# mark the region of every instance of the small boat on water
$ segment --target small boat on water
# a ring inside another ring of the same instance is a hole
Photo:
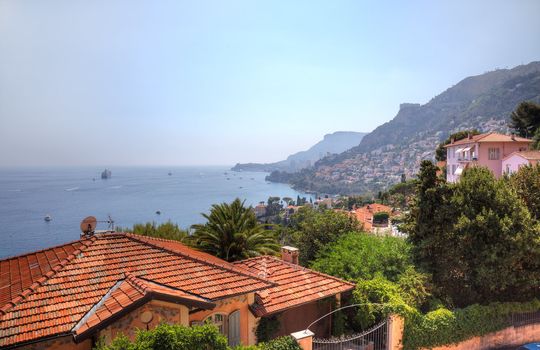
[[[155,213],[158,215],[161,215],[161,211],[159,210],[158,209]]]
[[[168,172],[168,176],[172,176],[172,172]]]
[[[48,215],[45,215],[44,219],[46,222],[50,222],[52,219],[51,215],[47,214]]]
[[[112,174],[112,172],[110,170],[106,169],[101,173],[101,178],[103,179],[107,179],[111,178]]]

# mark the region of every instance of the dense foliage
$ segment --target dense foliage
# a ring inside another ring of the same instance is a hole
[[[413,246],[413,256],[420,267],[431,273],[440,295],[458,306],[470,305],[474,303],[500,301],[527,300],[534,296],[540,285],[540,228],[538,222],[533,220],[527,208],[514,189],[504,180],[496,180],[491,172],[484,168],[476,167],[465,170],[458,184],[449,184],[436,178],[436,167],[430,162],[422,162],[419,180],[417,199],[404,227],[409,234],[409,239]]]
[[[387,236],[381,237],[359,232],[350,232],[340,237],[336,242],[329,244],[318,254],[317,259],[313,261],[310,267],[316,270],[351,281],[355,281],[359,279],[369,279],[374,278],[376,274],[380,274],[392,281],[396,282],[405,270],[412,265],[412,260],[409,253],[410,245],[401,238]]]
[[[178,350],[209,349],[207,350],[228,350],[227,339],[221,335],[215,326],[209,324],[201,326],[187,327],[176,325],[161,324],[151,330],[140,330],[137,334],[136,339],[132,342],[126,337],[121,335],[114,339],[109,346],[102,341],[93,349],[98,350],[169,350],[173,349]]]
[[[158,225],[154,222],[150,222],[143,224],[136,224],[131,228],[121,228],[119,227],[115,230],[122,232],[130,232],[136,234],[167,239],[175,240],[186,243],[189,238],[188,231],[180,229],[178,225],[173,223],[171,221]]]
[[[538,311],[540,308],[540,301],[536,300],[525,303],[494,303],[487,305],[482,305],[474,304],[462,309],[457,309],[453,311],[444,308],[440,308],[424,314],[414,312],[407,315],[405,321],[405,329],[403,341],[404,350],[413,350],[430,348],[443,345],[455,343],[468,339],[475,336],[480,336],[503,329],[509,325],[509,318],[512,313],[518,313]]]
[[[292,337],[280,337],[265,343],[261,343],[254,346],[239,346],[232,348],[228,346],[226,337],[220,333],[216,327],[210,324],[188,327],[177,325],[160,324],[155,328],[151,330],[142,330],[138,331],[135,341],[130,341],[126,336],[122,335],[118,336],[107,346],[103,340],[100,340],[94,350],[190,350],[198,349],[215,350],[302,350],[297,343]]]
[[[533,148],[540,149],[540,104],[534,103],[535,102],[524,101],[518,105],[518,107],[512,112],[509,126],[520,136],[530,138],[532,137],[534,141]]]
[[[360,227],[357,221],[352,217],[345,213],[332,210],[324,210],[320,211],[307,207],[302,207],[299,211],[292,216],[286,233],[284,233],[286,240],[300,249],[300,263],[305,266],[315,259],[320,250],[324,248],[327,244],[335,242],[338,238],[347,233],[353,231],[358,230]]]
[[[533,166],[525,166],[520,168],[518,172],[513,174],[510,178],[510,182],[516,191],[518,196],[521,198],[527,207],[533,219],[540,220],[540,164]]]
[[[213,204],[210,214],[201,214],[208,221],[204,224],[193,225],[194,232],[192,241],[192,245],[196,248],[211,254],[227,261],[236,261],[255,256],[267,254],[275,254],[279,249],[279,245],[275,233],[271,230],[266,230],[264,225],[259,224],[251,207],[245,207],[243,202],[236,198],[232,203]]]

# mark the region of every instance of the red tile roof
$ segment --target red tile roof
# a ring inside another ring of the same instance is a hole
[[[42,279],[46,279],[45,275],[51,272],[54,266],[57,266],[62,260],[67,259],[73,254],[77,255],[79,251],[88,241],[81,240],[23,255],[5,259],[0,261],[0,308],[33,284]]]
[[[242,268],[189,248],[178,242],[121,233],[99,235],[61,246],[0,261],[2,286],[2,300],[0,307],[0,347],[17,344],[53,336],[71,333],[74,327],[111,289],[120,280],[124,279],[127,272],[145,280],[209,300],[215,300],[269,288],[274,284]],[[136,292],[131,291],[132,298],[137,298]]]
[[[278,285],[272,288],[256,293],[256,303],[251,307],[253,313],[258,317],[264,316],[331,296],[354,289],[354,284],[342,280],[328,275],[305,268],[298,265],[292,264],[271,256],[264,256],[249,259],[237,262],[235,264],[251,270],[262,276],[264,276]]]
[[[85,336],[89,335],[97,328],[105,327],[115,320],[119,317],[141,305],[145,302],[152,298],[160,300],[179,302],[185,305],[192,305],[204,309],[212,309],[215,305],[207,300],[180,290],[161,285],[138,278],[129,272],[125,279],[117,282],[105,295],[79,322],[73,329],[76,341],[85,340]]]
[[[530,150],[528,151],[522,151],[514,152],[504,158],[505,159],[506,159],[514,155],[516,155],[528,160],[540,160],[540,150]]]
[[[446,145],[444,146],[445,148],[460,145],[479,142],[483,143],[484,142],[516,142],[531,143],[532,140],[525,138],[517,136],[512,137],[512,135],[508,135],[492,132],[488,133],[474,135],[470,138],[465,138]]]

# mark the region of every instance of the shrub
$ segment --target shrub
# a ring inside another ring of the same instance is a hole
[[[134,342],[129,341],[126,337],[122,335],[116,338],[107,346],[100,342],[94,350],[172,350],[170,349],[181,350],[203,349],[212,350],[227,350],[227,340],[225,336],[221,335],[216,327],[209,324],[201,326],[188,327],[177,325],[160,324],[154,329],[148,331],[144,330],[139,331]]]
[[[348,280],[365,279],[373,278],[378,273],[382,273],[383,276],[392,281],[397,281],[400,275],[412,264],[410,254],[410,247],[408,243],[401,238],[385,236],[386,237],[380,237],[358,232],[351,232],[341,237],[337,242],[327,245],[311,265],[313,269],[338,277]]]
[[[424,315],[417,313],[413,313],[405,316],[405,325],[403,342],[405,350],[414,350],[422,348],[427,348],[460,342],[475,336],[480,336],[503,329],[508,325],[509,316],[513,313],[519,313],[536,311],[540,310],[540,301],[535,300],[525,303],[494,303],[487,305],[481,305],[475,304],[462,309],[457,309],[453,311],[442,308],[432,311]]]

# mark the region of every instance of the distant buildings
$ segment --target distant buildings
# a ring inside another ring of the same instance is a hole
[[[478,135],[470,135],[466,138],[458,141],[452,142],[444,147],[447,149],[446,176],[447,182],[457,182],[465,169],[469,167],[477,165],[486,167],[492,171],[495,177],[499,178],[506,171],[510,171],[532,160],[525,157],[533,158],[538,156],[529,151],[529,146],[532,140],[512,135],[506,135],[492,132]]]
[[[351,214],[362,224],[365,231],[374,233],[381,230],[378,229],[390,228],[390,217],[394,212],[392,208],[378,203],[372,203],[364,206],[360,208],[352,208]],[[376,222],[374,219],[374,216],[379,213],[388,213],[388,218],[380,222]]]

